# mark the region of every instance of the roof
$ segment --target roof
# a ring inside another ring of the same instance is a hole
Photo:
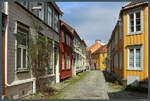
[[[148,4],[148,1],[139,1],[141,0],[137,1],[130,2],[126,4],[121,8],[123,9],[130,8],[138,6],[145,4]]]
[[[68,30],[69,31],[71,32],[72,36],[74,36],[74,31],[75,31],[73,27],[72,27],[68,24],[65,22],[61,20],[60,19],[61,25],[61,26],[65,26]]]
[[[85,47],[87,47],[87,46],[84,40],[82,38],[82,41]]]
[[[102,46],[96,50],[96,51],[92,54],[103,53],[107,52],[107,45],[104,45]]]
[[[52,2],[52,4],[57,11],[58,11],[60,15],[63,15],[63,13],[55,2]]]
[[[95,42],[97,43],[95,43],[88,48],[87,47],[86,52],[90,51],[91,53],[95,52],[96,49],[96,47],[95,50],[92,50],[92,49],[97,46],[101,47],[102,46],[101,43]]]

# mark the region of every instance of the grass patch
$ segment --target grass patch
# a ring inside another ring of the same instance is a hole
[[[71,77],[66,79],[61,82],[61,83],[65,83],[66,84],[67,83],[69,85],[73,84],[79,81],[85,77],[88,73],[89,72],[80,72],[82,73],[78,73],[75,77]],[[65,99],[63,98],[65,97],[60,94],[68,87],[65,87],[59,90],[57,90],[52,94],[54,95],[48,98],[50,99]]]
[[[75,77],[71,77],[67,79],[62,81],[62,83],[74,84],[76,82],[80,80],[85,76],[87,76],[85,75],[89,72],[80,72],[82,73],[78,73]]]

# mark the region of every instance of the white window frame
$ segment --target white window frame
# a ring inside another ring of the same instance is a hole
[[[62,70],[66,69],[65,68],[64,63],[64,53],[62,53]]]
[[[17,49],[18,50],[18,48],[22,49],[21,50],[21,57],[20,55],[21,59],[20,63],[21,62],[20,64],[22,66],[18,68],[18,66],[17,68],[18,64],[17,61],[18,63],[17,58],[17,56],[18,58],[17,53],[19,51],[16,51],[16,62],[17,60],[16,64],[17,62],[16,67],[16,71],[19,72],[29,71],[28,64],[28,60],[27,56],[28,52],[27,53],[28,45],[27,46],[19,44],[18,43],[16,39],[16,45],[18,46]],[[26,66],[24,68],[23,64],[23,60],[24,62],[23,57],[23,52],[25,48],[26,52]],[[19,32],[18,28],[17,30],[17,34],[18,32],[23,34],[27,34],[28,33],[21,32],[23,31]],[[28,32],[29,34],[29,31]],[[28,36],[27,35],[27,37],[28,37]]]
[[[41,9],[39,9],[38,14],[39,18],[42,20],[44,20],[44,2],[41,2]]]
[[[119,29],[120,33],[119,32],[120,36],[120,40],[124,39],[123,38],[123,23],[121,18],[120,17],[119,25],[120,25]]]
[[[142,34],[143,30],[143,9],[142,8],[138,8],[127,12],[127,35],[141,34]],[[140,12],[140,16],[141,18],[140,17],[141,27],[141,31],[136,31],[136,13],[139,12]],[[130,19],[129,15],[132,14],[134,15],[134,32],[130,32]]]
[[[128,46],[127,49],[127,70],[138,70],[142,71],[143,63],[143,46],[141,45],[136,45],[134,46]],[[136,49],[140,49],[141,51],[140,50],[141,54],[141,67],[136,67]],[[129,67],[129,60],[130,52],[129,51],[130,49],[134,49],[134,67]]]
[[[54,13],[54,28],[56,32],[59,32],[58,24],[59,22],[59,17],[58,19],[59,15],[55,12]]]
[[[48,25],[51,26],[52,26],[52,11],[51,7],[48,7]]]

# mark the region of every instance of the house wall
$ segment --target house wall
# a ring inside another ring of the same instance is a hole
[[[6,89],[6,96],[10,96],[10,97],[14,96],[14,97],[18,96],[20,97],[23,95],[18,95],[23,93],[19,93],[22,92],[24,93],[22,94],[25,95],[29,92],[33,90],[33,77],[31,71],[32,70],[30,70],[26,72],[17,73],[16,70],[16,35],[15,37],[16,31],[15,32],[16,28],[17,22],[18,21],[28,26],[29,26],[29,32],[33,34],[34,34],[35,30],[33,26],[33,20],[41,25],[41,26],[44,30],[41,31],[41,33],[47,35],[51,40],[52,38],[54,43],[58,43],[59,41],[59,34],[57,33],[56,32],[41,21],[28,12],[19,5],[13,2],[9,2],[8,5],[8,32],[7,53],[8,58],[7,59],[7,79],[6,83],[8,83]],[[55,75],[51,75],[53,76],[46,76],[48,77],[50,82],[55,82]],[[59,49],[59,46],[58,47]],[[25,90],[27,91],[24,91]]]
[[[123,27],[124,31],[123,32],[124,41],[123,45],[124,44],[123,48],[124,52],[124,76],[123,74],[124,79],[128,79],[126,78],[130,75],[137,76],[139,77],[139,80],[143,80],[147,78],[148,78],[148,6],[144,6],[142,7],[143,9],[143,15],[142,13],[143,19],[142,18],[143,24],[143,32],[142,34],[132,35],[127,36],[127,19],[126,12],[123,12]],[[142,70],[136,71],[138,70],[127,70],[127,48],[125,48],[129,45],[140,45],[138,44],[142,44],[142,52],[143,50],[142,59],[143,57],[142,64]]]
[[[106,69],[106,61],[107,53],[104,53],[104,57],[103,59],[102,54],[101,52],[98,56],[98,66],[95,68],[100,69]],[[102,65],[102,61],[103,62],[105,63],[103,67]]]
[[[60,60],[59,58],[60,62],[60,79],[64,79],[65,78],[73,76],[72,75],[72,61],[73,55],[72,57],[73,49],[72,50],[73,45],[72,42],[73,44],[73,37],[69,34],[71,33],[67,32],[68,31],[61,26],[61,27],[60,31],[61,29],[60,34],[60,50],[59,55],[60,53]],[[67,68],[66,61],[67,57],[65,57],[69,55],[70,57],[70,68],[68,71]],[[71,47],[66,44],[66,35],[69,35],[71,40],[70,43],[71,41]],[[62,53],[64,53],[64,70],[62,70]],[[62,31],[64,31],[64,44],[62,41]]]
[[[123,69],[124,68],[120,67],[120,49],[122,49],[123,45],[123,40],[120,40],[120,26],[118,21],[116,25],[116,26],[113,32],[115,32],[113,34],[115,38],[116,33],[118,37],[117,38],[118,42],[117,40],[117,44],[115,44],[114,48],[111,55],[112,55],[113,66],[113,70],[115,74],[116,75],[120,78],[119,79],[123,78]],[[115,59],[115,55],[117,55],[117,60]],[[117,63],[117,67],[115,62],[116,60],[118,64]]]

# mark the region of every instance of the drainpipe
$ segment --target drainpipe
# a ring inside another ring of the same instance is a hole
[[[7,55],[8,51],[7,53],[8,45],[7,47],[8,43],[7,45],[8,41],[8,28],[9,24],[9,20],[8,16],[9,18],[8,6],[8,2],[4,2],[5,7],[4,5],[5,8],[3,9],[6,11],[4,11],[7,16],[6,24],[5,35],[5,87],[9,86],[13,86],[10,84],[8,84],[7,75]],[[36,79],[34,79],[33,82],[33,93],[36,93]]]
[[[1,56],[1,68],[2,72],[1,70],[2,74],[1,76],[3,77],[1,77],[2,81],[2,85],[1,83],[2,91],[1,89],[2,93],[2,99],[4,99],[5,93],[5,65],[4,67],[5,63],[5,60],[4,62],[5,58],[6,57]],[[4,27],[5,21],[4,23],[5,19],[5,18],[3,14],[1,12],[1,18],[2,24],[1,29],[2,27],[1,32],[2,32],[1,35],[1,55],[6,51],[4,49],[5,45],[4,40],[5,42],[4,38],[5,36],[4,31]],[[2,7],[2,6],[1,5],[1,7]]]

